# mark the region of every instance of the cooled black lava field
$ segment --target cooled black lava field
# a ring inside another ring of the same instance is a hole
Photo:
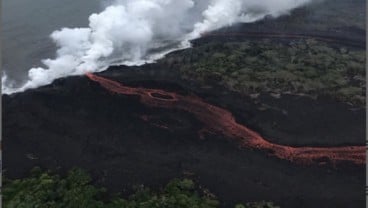
[[[332,48],[345,48],[349,51],[365,51],[365,30],[358,27],[347,28],[340,22],[328,28],[313,26],[312,14],[300,8],[286,18],[268,19],[255,23],[238,25],[215,32],[193,42],[193,48],[175,52],[157,63],[134,67],[115,66],[95,75],[121,84],[136,92],[132,93],[118,93],[86,76],[62,78],[47,86],[10,95],[3,95],[3,160],[4,175],[10,178],[26,177],[31,168],[37,166],[63,173],[74,167],[82,168],[90,172],[96,185],[106,187],[112,192],[130,193],[132,185],[143,184],[157,188],[174,177],[189,177],[210,190],[222,201],[224,207],[232,207],[235,203],[261,200],[272,201],[284,208],[301,207],[352,207],[357,208],[365,206],[365,160],[360,153],[365,150],[365,106],[361,103],[351,103],[333,94],[261,91],[248,94],[236,89],[231,89],[220,81],[199,78],[182,76],[186,71],[175,67],[182,62],[168,64],[166,60],[186,57],[189,51],[215,42],[240,44],[245,41],[269,40],[274,43],[284,45],[308,39],[320,41]],[[178,102],[184,107],[166,106],[165,102],[175,97],[158,93],[151,95],[155,101],[144,99],[142,95],[148,90],[159,90],[186,98],[197,99],[214,109],[220,108],[233,116],[238,128],[246,128],[258,134],[273,147],[266,149],[242,143],[236,130],[217,127],[226,123],[221,123],[222,117],[213,121],[206,110],[184,102]],[[287,148],[322,148],[314,158],[315,149],[308,149],[305,155],[278,156],[278,150],[273,145]],[[310,20],[304,25],[295,25],[291,17]],[[337,153],[342,159],[338,159],[334,155],[330,157],[329,148],[338,148]],[[281,26],[287,24],[293,25],[284,30]],[[304,160],[292,160],[294,156]],[[331,28],[339,32],[333,33]]]

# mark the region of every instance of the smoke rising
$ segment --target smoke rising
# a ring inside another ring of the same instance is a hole
[[[105,70],[110,65],[124,64],[129,65],[139,65],[157,60],[169,52],[178,49],[190,47],[189,41],[199,37],[203,33],[241,22],[251,22],[261,19],[267,15],[275,17],[286,14],[294,8],[304,5],[312,0],[116,0],[101,13],[89,15],[89,27],[83,28],[63,28],[53,32],[50,36],[58,47],[55,58],[42,60],[43,67],[31,68],[28,73],[28,79],[22,87],[14,88],[4,73],[2,79],[2,93],[9,94],[49,84],[55,79],[67,76],[83,74],[87,72],[96,72]]]

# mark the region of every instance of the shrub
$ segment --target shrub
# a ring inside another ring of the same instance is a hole
[[[216,208],[220,206],[220,202],[216,199],[214,195],[207,190],[202,190],[190,179],[175,179],[171,181],[160,191],[154,192],[149,189],[142,186],[137,187],[134,194],[125,199],[116,194],[112,196],[108,196],[105,189],[96,187],[91,184],[91,178],[87,173],[80,169],[74,169],[68,172],[67,176],[62,178],[58,175],[47,172],[43,172],[38,168],[31,170],[31,174],[28,178],[12,180],[5,179],[3,190],[4,208],[66,208],[64,207],[72,208]],[[245,206],[245,208],[255,208],[256,202]],[[244,207],[243,205],[235,205],[236,208]],[[259,203],[263,205],[264,201]]]

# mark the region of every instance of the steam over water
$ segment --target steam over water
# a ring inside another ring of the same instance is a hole
[[[154,61],[173,50],[190,47],[189,41],[199,37],[203,33],[241,22],[251,22],[261,19],[267,15],[275,17],[286,14],[291,10],[305,4],[311,0],[115,0],[100,13],[96,13],[89,15],[89,27],[62,28],[51,33],[50,37],[57,47],[56,57],[42,60],[43,66],[29,68],[27,80],[21,87],[13,87],[11,82],[4,73],[2,79],[2,92],[8,94],[18,92],[48,84],[57,78],[74,75],[79,75],[89,72],[96,72],[104,70],[109,66],[118,64],[137,65]]]

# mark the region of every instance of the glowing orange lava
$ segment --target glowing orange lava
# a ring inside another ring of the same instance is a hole
[[[112,92],[127,95],[136,95],[140,96],[140,102],[148,106],[162,108],[173,108],[183,110],[191,113],[205,125],[205,129],[212,132],[222,134],[227,137],[232,138],[239,142],[241,146],[266,151],[270,154],[282,159],[284,159],[301,164],[324,164],[329,162],[334,165],[339,162],[350,162],[359,165],[365,164],[365,146],[324,147],[294,147],[276,144],[269,142],[257,133],[251,130],[245,126],[238,123],[230,112],[226,110],[207,103],[200,98],[192,95],[180,95],[173,92],[169,92],[158,89],[150,89],[138,87],[137,88],[125,86],[115,81],[89,73],[86,73],[87,77],[92,80],[99,83],[104,88]]]

